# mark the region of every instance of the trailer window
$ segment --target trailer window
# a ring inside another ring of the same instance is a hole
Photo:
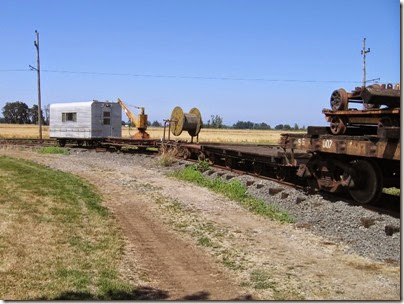
[[[106,125],[110,125],[110,114],[112,113],[108,112],[103,112],[103,124]]]
[[[67,113],[62,113],[62,122],[76,122],[77,120],[77,113],[75,112],[69,112]]]

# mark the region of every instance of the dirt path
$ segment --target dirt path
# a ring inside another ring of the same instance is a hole
[[[128,156],[88,153],[66,156],[50,156],[46,158],[33,152],[0,149],[0,153],[30,159],[64,171],[75,173],[87,179],[100,189],[107,205],[114,214],[127,240],[123,272],[139,283],[166,291],[169,299],[232,299],[249,297],[267,299],[299,299],[318,300],[322,299],[377,300],[400,299],[400,268],[395,266],[376,262],[357,256],[344,254],[338,245],[287,224],[281,224],[264,219],[248,212],[235,203],[207,190],[168,178],[150,166],[150,159],[142,156]]]
[[[167,291],[170,299],[232,299],[238,296],[242,296],[242,293],[230,276],[225,274],[216,264],[211,257],[204,253],[188,242],[169,230],[158,220],[159,216],[149,205],[146,198],[136,197],[136,203],[132,200],[120,205],[109,204],[120,223],[126,237],[135,249],[136,260],[140,262],[141,269],[146,269],[147,277],[151,278],[153,284],[160,289]]]

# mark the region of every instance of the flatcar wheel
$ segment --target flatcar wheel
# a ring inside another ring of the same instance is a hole
[[[77,142],[77,146],[82,147],[84,142],[82,140],[78,140]]]
[[[229,169],[235,169],[236,162],[234,158],[228,157],[226,157],[225,160],[225,167]]]
[[[355,160],[351,163],[351,167],[354,169],[355,175],[351,177],[353,178],[353,186],[349,188],[349,192],[353,199],[357,202],[361,204],[370,204],[374,203],[378,201],[381,195],[383,186],[383,178],[381,170],[379,166],[375,163],[371,161],[367,160]]]
[[[200,161],[201,162],[206,160],[206,157],[204,153],[202,152],[200,152],[198,156],[198,161]]]
[[[264,169],[264,165],[263,164],[258,162],[254,162],[253,165],[253,170],[254,174],[259,175],[261,175],[262,174]]]
[[[346,129],[346,125],[342,118],[341,118],[337,116],[333,116],[331,119],[330,124],[330,129],[333,134],[337,135],[341,135],[345,133]]]
[[[334,90],[333,92],[330,99],[330,105],[333,111],[344,110],[346,110],[348,107],[348,97],[347,93],[344,89],[340,88],[342,89]]]

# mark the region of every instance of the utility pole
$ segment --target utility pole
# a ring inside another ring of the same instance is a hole
[[[41,112],[42,114],[41,103],[41,99],[40,80],[40,65],[39,46],[39,34],[37,30],[35,30],[36,38],[34,42],[37,52],[37,68],[34,67],[30,65],[29,66],[31,70],[36,70],[37,72],[37,76],[38,96],[38,116],[39,134],[39,139],[42,140],[42,117]]]
[[[364,38],[363,41],[363,48],[361,52],[361,53],[363,56],[363,87],[366,87],[366,54],[370,52],[370,48],[369,47],[366,51],[366,38]]]

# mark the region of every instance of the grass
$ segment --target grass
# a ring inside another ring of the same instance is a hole
[[[389,188],[383,188],[383,193],[390,194],[388,195],[400,196],[400,189],[398,188],[393,187]]]
[[[119,298],[130,298],[134,288],[120,277],[118,269],[123,245],[116,227],[106,208],[101,205],[101,198],[87,182],[73,175],[50,169],[44,166],[27,161],[0,156],[0,215],[2,219],[0,225],[0,269],[1,273],[0,298],[10,300],[46,300],[65,299],[89,300],[93,299],[108,300]]]
[[[273,144],[278,143],[281,133],[293,133],[304,132],[302,131],[289,131],[267,130],[248,130],[226,129],[202,129],[199,135],[199,141],[204,142],[231,142],[252,143]],[[0,124],[0,138],[39,138],[38,125]],[[147,131],[153,139],[159,139],[163,137],[163,128],[148,127]],[[184,140],[190,140],[189,132],[183,132],[179,137],[175,137],[171,134],[171,139]],[[122,137],[126,138],[130,138],[129,128],[123,126],[122,131]],[[49,138],[49,126],[43,126],[43,138]],[[136,133],[132,127],[131,134]]]
[[[237,180],[234,180],[227,182],[218,177],[211,179],[205,176],[197,169],[197,165],[193,165],[169,174],[169,175],[184,181],[190,182],[203,187],[207,188],[224,195],[230,199],[235,201],[247,209],[255,213],[270,219],[289,223],[294,222],[294,218],[285,212],[280,211],[276,208],[268,204],[263,200],[255,197],[247,193],[247,187]]]
[[[205,237],[200,237],[198,240],[198,244],[202,246],[208,247],[212,247],[213,245],[210,239],[209,238],[204,236]]]
[[[45,154],[60,154],[67,155],[71,153],[66,149],[61,147],[60,147],[43,147],[41,148],[37,149],[38,153]]]
[[[266,272],[262,270],[255,270],[251,273],[250,277],[250,281],[255,285],[252,286],[256,289],[267,289],[271,287],[271,284],[268,282],[271,278],[271,276]]]

